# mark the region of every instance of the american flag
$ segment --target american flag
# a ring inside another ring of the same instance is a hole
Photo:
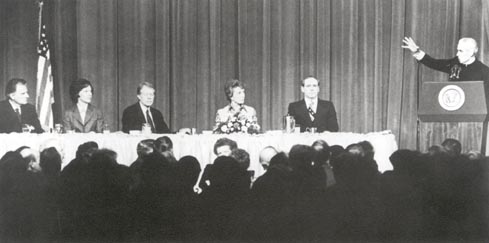
[[[50,54],[48,41],[46,33],[46,27],[42,19],[42,1],[40,4],[39,24],[40,26],[39,34],[38,57],[37,77],[36,92],[36,105],[37,111],[39,115],[39,119],[42,126],[50,128],[53,128],[53,119],[52,104],[54,103],[53,86],[53,79],[51,69]]]

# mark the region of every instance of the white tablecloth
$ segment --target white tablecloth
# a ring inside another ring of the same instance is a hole
[[[256,176],[262,175],[263,170],[258,160],[260,150],[266,146],[272,146],[287,153],[293,145],[298,144],[311,145],[315,140],[323,139],[330,145],[340,145],[344,147],[362,141],[369,141],[375,149],[375,159],[381,172],[393,169],[388,157],[398,148],[394,135],[387,131],[364,134],[352,133],[319,133],[285,134],[279,131],[273,131],[265,134],[253,135],[242,134],[222,135],[207,134],[203,135],[165,134],[173,140],[175,157],[178,159],[186,155],[193,155],[200,161],[202,168],[208,163],[212,163],[215,158],[213,151],[213,146],[216,140],[222,137],[227,137],[236,141],[239,147],[249,152],[251,161],[249,170],[254,170]],[[47,140],[58,140],[63,146],[64,153],[63,168],[75,157],[78,146],[83,143],[89,141],[96,141],[100,148],[108,148],[118,153],[118,162],[125,165],[129,165],[137,159],[136,147],[138,142],[144,139],[150,138],[154,139],[164,135],[163,134],[133,135],[118,132],[109,134],[97,134],[93,133],[85,134],[31,134],[25,133],[0,134],[0,155],[24,145],[37,149]]]

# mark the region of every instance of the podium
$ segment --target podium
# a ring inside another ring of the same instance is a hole
[[[421,122],[442,123],[476,123],[482,125],[481,129],[476,129],[477,136],[480,137],[481,153],[485,154],[486,149],[487,131],[487,116],[488,114],[486,98],[486,94],[483,81],[464,81],[460,82],[423,82],[420,94],[418,110],[418,117]],[[474,139],[473,134],[460,136],[469,139]],[[463,145],[465,141],[461,141]]]

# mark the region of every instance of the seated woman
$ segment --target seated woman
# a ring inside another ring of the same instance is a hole
[[[70,97],[74,104],[74,106],[69,109],[65,111],[63,122],[64,126],[66,130],[72,130],[76,132],[86,133],[91,132],[102,132],[102,128],[104,123],[104,119],[101,111],[94,106],[90,104],[92,99],[93,87],[89,81],[84,79],[79,79],[71,83],[70,88]]]
[[[223,108],[218,110],[216,116],[216,125],[214,129],[215,134],[216,133],[249,132],[250,133],[256,132],[260,129],[257,123],[257,118],[255,109],[250,106],[244,105],[245,99],[245,90],[243,85],[244,84],[237,80],[230,80],[226,82],[224,89],[226,97],[230,103]]]

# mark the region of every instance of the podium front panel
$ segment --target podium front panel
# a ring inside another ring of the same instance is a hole
[[[484,89],[484,83],[481,81],[465,81],[461,82],[423,82],[420,97],[418,115],[421,121],[426,122],[483,122],[486,118],[488,113],[487,110],[486,97]]]

